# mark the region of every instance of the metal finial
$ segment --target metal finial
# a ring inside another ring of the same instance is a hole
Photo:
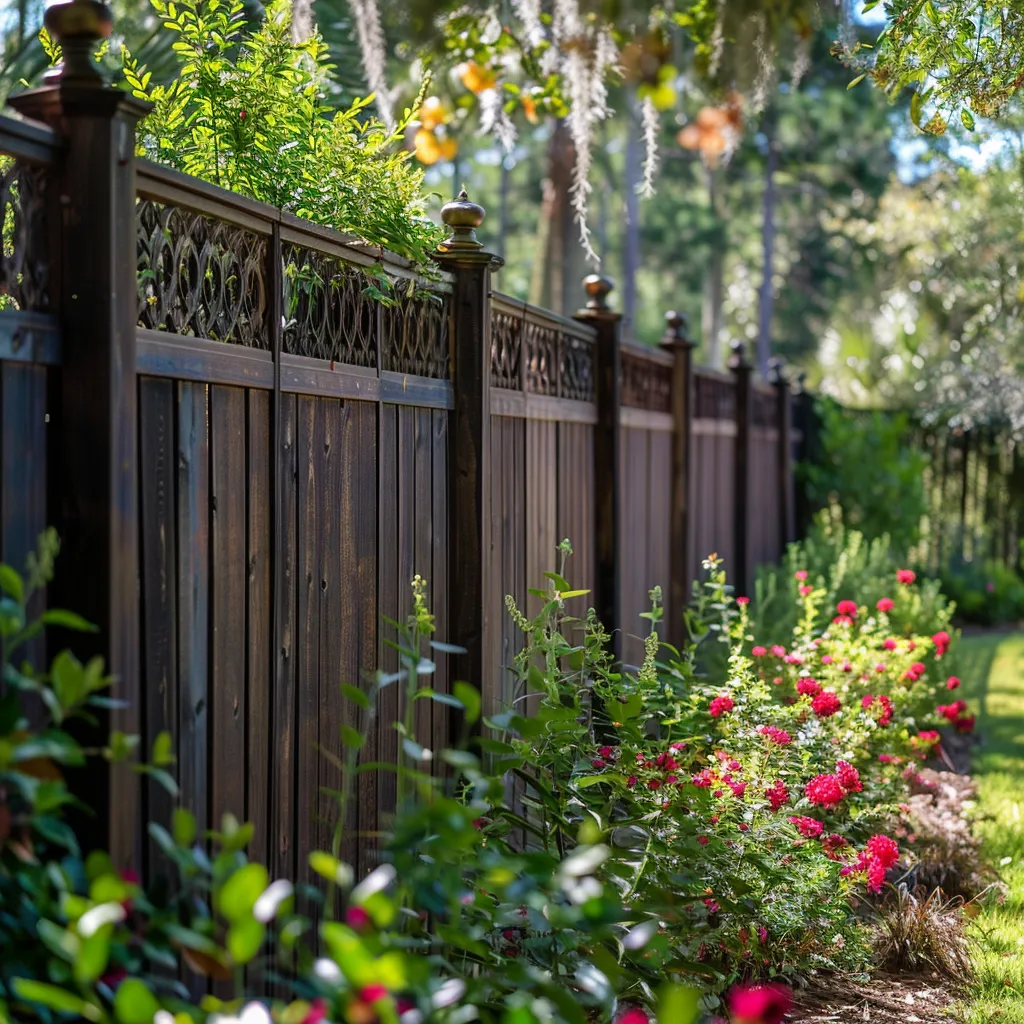
[[[735,370],[744,369],[751,369],[751,364],[747,361],[746,354],[746,348],[744,342],[739,339],[734,339],[731,343],[732,356],[729,361],[730,368]]]
[[[659,345],[664,351],[674,351],[682,346],[693,348],[694,344],[688,337],[688,319],[685,313],[674,311],[668,311],[665,315],[666,328]]]
[[[614,283],[611,278],[597,274],[591,274],[584,279],[583,286],[588,297],[586,308],[591,311],[608,312],[609,308],[607,301],[607,297],[614,288]]]
[[[47,72],[43,79],[49,84],[59,83],[102,87],[105,83],[101,68],[94,58],[97,42],[110,36],[113,26],[111,10],[99,0],[68,0],[48,7],[44,17],[44,25],[52,37],[62,46],[63,62]]]
[[[476,237],[475,229],[481,226],[486,216],[484,207],[470,201],[464,186],[460,191],[456,199],[444,205],[441,211],[442,222],[450,229],[449,237],[438,247],[442,252],[463,251],[477,251],[483,249],[483,244]]]

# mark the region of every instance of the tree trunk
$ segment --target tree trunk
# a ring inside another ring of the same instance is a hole
[[[715,223],[715,227],[704,280],[704,290],[702,308],[702,335],[706,359],[711,368],[722,369],[723,363],[721,338],[723,315],[725,262],[728,239],[726,221],[720,209],[720,198],[717,186],[718,182],[716,169],[707,168],[707,181],[709,200]]]
[[[769,111],[764,120],[764,130],[767,140],[767,151],[765,163],[762,234],[763,275],[759,298],[759,325],[757,345],[757,367],[762,378],[767,378],[769,360],[771,356],[774,301],[773,268],[776,226],[775,221],[777,199],[776,176],[778,160],[778,149],[775,137],[775,119],[773,111]]]
[[[313,9],[313,0],[292,0],[292,42],[299,43],[306,41],[313,33],[315,27]]]
[[[642,153],[640,135],[639,111],[635,93],[631,92],[627,101],[627,134],[625,154],[624,210],[625,218],[625,228],[623,236],[622,279],[622,332],[624,337],[634,338],[637,301],[637,274],[640,262],[640,204],[637,189],[642,179]]]
[[[506,250],[509,231],[509,211],[510,169],[508,164],[509,158],[503,157],[501,167],[499,201],[499,231],[497,253],[503,257],[507,256]]]

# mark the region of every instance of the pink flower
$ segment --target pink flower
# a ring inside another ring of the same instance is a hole
[[[839,760],[836,764],[836,773],[844,790],[848,793],[862,791],[862,784],[857,769],[847,761]]]
[[[704,769],[692,776],[692,780],[693,785],[699,788],[710,788],[714,783],[714,773],[709,769]]]
[[[893,707],[891,699],[886,695],[879,695],[878,700],[882,709],[882,713],[878,719],[879,726],[886,727],[890,722],[893,715]]]
[[[883,867],[887,869],[892,867],[899,861],[899,848],[897,843],[888,836],[879,834],[871,837],[866,844],[869,854],[875,859],[882,863]]]
[[[750,600],[749,597],[743,596],[738,596],[736,599],[736,603],[741,606],[745,606],[748,605]]]
[[[647,788],[652,791],[655,791],[661,788],[663,783],[660,779],[655,778],[650,780],[647,784]]]
[[[799,581],[804,581],[808,578],[808,574],[807,570],[799,570],[794,573],[794,578]]]
[[[804,660],[803,656],[795,652],[786,656],[784,660],[789,664],[802,664]]]
[[[894,651],[897,647],[897,641],[893,638],[888,638],[883,642],[883,647],[888,651]]]
[[[846,616],[853,618],[858,614],[858,607],[855,601],[846,599],[838,602],[837,607],[837,611],[839,615]]]
[[[845,660],[841,667],[842,671],[847,673],[852,672],[853,668],[851,663]]]
[[[975,727],[976,719],[974,715],[963,716],[954,722],[955,729],[958,733],[965,734],[973,732]]]
[[[649,1024],[649,1019],[646,1013],[640,1009],[633,1008],[626,1011],[618,1018],[617,1024]]]
[[[821,835],[823,828],[822,823],[812,818],[801,816],[792,816],[787,820],[793,824],[802,835],[807,838],[816,838]]]
[[[772,646],[771,653],[776,657],[784,657],[786,653],[785,647],[777,644]]]
[[[767,651],[765,647],[761,646],[754,646],[751,651],[752,657],[762,657],[766,655]]]
[[[846,794],[839,776],[819,774],[811,779],[805,787],[805,795],[811,803],[828,809],[837,805],[841,802]]]
[[[811,678],[804,678],[797,681],[797,691],[800,695],[815,697],[822,693],[822,687],[818,682]]]
[[[829,859],[836,860],[840,859],[840,850],[845,848],[849,845],[847,840],[843,837],[837,834],[830,834],[822,841],[825,854]]]
[[[766,942],[768,937],[768,933],[767,929],[763,926],[759,926],[757,930],[759,941],[762,943]]]
[[[608,758],[612,757],[613,753],[613,748],[610,746],[602,746],[598,752],[601,758]]]
[[[824,655],[821,659],[822,665],[828,665],[832,664],[834,660],[831,655]]]
[[[936,648],[936,655],[940,657],[948,651],[951,642],[951,638],[948,632],[944,631],[940,631],[935,634],[931,638]]]
[[[861,699],[862,708],[866,709],[871,707],[874,702],[874,697],[869,694],[865,694]]]
[[[809,585],[804,585],[799,588],[799,592],[802,597],[810,596],[813,592],[813,587]]]
[[[600,758],[596,758],[591,761],[592,767],[596,769],[601,769],[607,766],[607,762]]]
[[[776,781],[774,785],[766,790],[765,794],[773,811],[777,811],[782,807],[789,803],[790,797],[788,789],[784,783],[780,781]]]
[[[627,780],[627,787],[632,788],[637,785],[638,779],[636,775],[630,775]]]
[[[350,906],[346,911],[346,923],[349,927],[358,932],[365,930],[370,926],[371,922],[370,914],[361,906]]]
[[[897,764],[901,763],[901,759],[895,755],[887,753],[879,754],[878,760],[883,763],[890,764]]]
[[[873,859],[868,866],[868,886],[870,890],[876,893],[880,892],[884,884],[886,871],[884,866],[878,859]]]
[[[733,794],[736,799],[743,799],[747,786],[747,782],[729,782],[728,784]]]
[[[955,676],[950,676],[946,682],[946,688],[951,691],[957,689],[962,684],[959,678]]]
[[[728,998],[728,1003],[734,1024],[780,1024],[792,1005],[791,991],[783,986],[775,983],[741,984],[731,991]]]
[[[708,914],[714,914],[720,911],[720,907],[714,899],[706,898],[703,901],[708,910]]]
[[[897,581],[901,584],[906,585],[910,585],[914,583],[916,579],[916,575],[912,570],[906,569],[901,569],[897,571]]]
[[[847,626],[852,626],[855,620],[851,617],[846,615],[837,615],[832,621],[834,625]]]
[[[878,663],[875,667],[875,671],[880,674],[886,672],[886,667],[884,663]]]
[[[823,691],[816,696],[812,701],[812,709],[818,716],[823,718],[828,717],[838,712],[841,707],[841,702],[837,695],[832,691]]]
[[[317,998],[311,1001],[309,1009],[306,1014],[302,1019],[301,1024],[318,1024],[327,1019],[328,1011],[326,1001],[322,998]]]
[[[881,613],[886,613],[892,610],[894,606],[893,600],[887,597],[886,597],[879,600],[876,605],[877,610]]]
[[[734,706],[734,702],[730,695],[720,695],[711,701],[709,707],[709,712],[712,717],[719,717],[724,713],[732,710]]]
[[[703,846],[708,845],[709,840],[707,836],[702,835],[697,837],[697,841]]]
[[[788,745],[791,741],[791,736],[784,730],[772,726],[764,725],[758,730],[760,734],[767,736],[773,742],[780,745]]]
[[[363,1002],[371,1004],[382,1000],[388,998],[388,990],[383,984],[372,984],[363,987],[359,993],[359,997]]]

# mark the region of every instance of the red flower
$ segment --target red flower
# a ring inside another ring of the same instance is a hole
[[[113,991],[117,989],[121,982],[127,977],[127,972],[125,968],[110,968],[107,973],[102,976],[99,981]]]
[[[871,707],[874,702],[874,697],[869,694],[865,694],[861,699],[862,708],[866,709]]]
[[[897,570],[897,581],[901,584],[906,585],[910,585],[914,583],[916,579],[916,575],[912,570],[904,569]]]
[[[591,762],[593,768],[597,769],[601,769],[607,766],[607,762],[600,758],[594,758]]]
[[[752,657],[762,657],[766,655],[767,651],[765,647],[761,646],[754,646],[751,651]]]
[[[758,730],[760,734],[767,736],[773,742],[780,745],[788,745],[791,741],[791,736],[784,730],[772,726],[764,725]]]
[[[777,811],[782,807],[789,803],[790,797],[788,789],[784,783],[780,781],[776,781],[774,785],[766,790],[765,794],[773,811]]]
[[[832,664],[834,660],[831,655],[824,655],[821,659],[822,665],[828,665]]]
[[[936,655],[942,657],[948,650],[951,642],[951,638],[948,632],[944,631],[940,631],[935,634],[931,638],[936,648]]]
[[[838,602],[837,607],[837,611],[839,615],[854,618],[858,612],[858,607],[855,601],[846,599]]]
[[[870,890],[876,893],[880,892],[884,884],[885,879],[886,869],[882,863],[877,859],[873,859],[868,866],[868,886]]]
[[[820,774],[810,779],[805,788],[805,794],[810,802],[825,808],[830,808],[839,804],[846,795],[839,776]]]
[[[951,676],[947,679],[946,684],[947,690],[951,691],[957,689],[962,684],[959,678],[955,676]]]
[[[812,710],[820,717],[829,717],[839,711],[841,707],[841,702],[837,695],[832,691],[823,691],[816,696],[812,701]]]
[[[724,713],[732,710],[734,706],[734,702],[730,695],[720,695],[711,701],[709,707],[709,712],[712,717],[719,717]]]
[[[707,836],[697,836],[697,841],[703,846],[708,845],[709,840]]]
[[[709,915],[719,912],[720,908],[716,901],[710,898],[705,898],[703,901],[708,910]]]
[[[627,780],[627,787],[632,788],[637,784],[638,778],[634,775],[630,775]]]
[[[883,709],[881,716],[878,719],[879,726],[885,727],[890,723],[893,713],[893,706],[890,698],[886,695],[880,695],[878,698],[880,704]]]
[[[647,788],[652,791],[656,791],[662,787],[662,781],[656,778],[650,780],[647,784]]]
[[[821,835],[823,828],[823,824],[815,819],[802,816],[792,816],[788,819],[805,838],[816,838]]]
[[[897,647],[897,643],[895,639],[891,638],[887,638],[883,643],[883,647],[888,651],[894,651]]]
[[[880,862],[886,870],[892,867],[899,861],[899,850],[898,845],[894,840],[887,836],[879,834],[871,837],[866,844],[868,852],[872,858]]]
[[[792,1006],[791,990],[774,983],[741,985],[733,989],[728,998],[728,1005],[733,1018],[733,1024],[780,1024]]]
[[[784,657],[786,653],[785,648],[781,645],[776,644],[771,648],[771,652],[774,656],[779,657]]]
[[[898,756],[887,753],[879,754],[878,760],[883,763],[887,763],[897,764],[901,763],[901,760]]]
[[[358,932],[362,931],[370,926],[371,922],[370,914],[361,906],[351,906],[346,911],[346,922],[349,927]]]
[[[748,605],[750,600],[749,597],[743,596],[738,596],[736,599],[736,603],[741,606]]]
[[[598,752],[601,758],[608,758],[612,757],[613,753],[613,748],[610,746],[602,746]]]
[[[363,987],[359,993],[359,997],[363,1002],[372,1004],[388,997],[388,990],[384,985],[378,984],[372,984]]]
[[[862,784],[857,769],[846,761],[840,760],[836,762],[837,776],[843,789],[848,793],[862,791]]]
[[[799,570],[794,573],[794,578],[799,581],[804,581],[808,578],[808,574],[807,570]]]
[[[886,613],[892,610],[894,606],[893,600],[887,597],[886,597],[879,600],[876,605],[877,610],[882,613]]]
[[[714,782],[714,773],[709,769],[704,769],[693,775],[692,780],[693,785],[699,788],[710,788]]]
[[[822,686],[812,678],[804,678],[797,681],[797,691],[800,695],[815,697],[822,693]]]
[[[739,799],[743,799],[747,786],[747,782],[729,782],[728,784],[735,798]]]
[[[802,597],[810,596],[813,592],[813,587],[809,585],[804,585],[799,587],[799,592]]]
[[[837,615],[832,621],[834,625],[848,626],[852,626],[854,622],[853,618],[846,615]]]
[[[967,734],[973,732],[975,727],[976,719],[974,715],[964,716],[955,721],[954,725],[958,733]]]
[[[825,854],[829,859],[836,860],[840,860],[840,855],[839,851],[845,848],[849,845],[848,841],[843,837],[837,834],[830,834],[822,841]]]

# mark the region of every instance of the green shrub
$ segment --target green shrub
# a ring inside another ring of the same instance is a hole
[[[942,581],[923,576],[913,588],[897,586],[896,573],[908,567],[885,533],[873,539],[844,523],[845,512],[834,506],[820,512],[806,538],[789,545],[780,565],[759,568],[756,576],[752,617],[762,633],[783,636],[793,631],[800,613],[800,588],[810,586],[824,591],[816,627],[825,627],[830,611],[842,598],[853,597],[872,608],[886,597],[896,602],[890,617],[898,633],[929,633],[948,628],[954,609],[953,603],[944,595]]]
[[[814,461],[800,466],[799,471],[810,500],[821,507],[838,504],[843,508],[849,526],[861,532],[869,541],[886,537],[900,559],[920,540],[921,525],[928,508],[923,479],[928,459],[909,444],[910,424],[906,413],[849,411],[831,400],[822,400],[816,406],[821,421],[820,452]]]
[[[985,625],[1014,624],[1024,620],[1024,579],[1015,571],[999,562],[990,560],[983,562],[958,562],[950,565],[940,573],[943,589],[956,603],[958,618],[966,623]]]

